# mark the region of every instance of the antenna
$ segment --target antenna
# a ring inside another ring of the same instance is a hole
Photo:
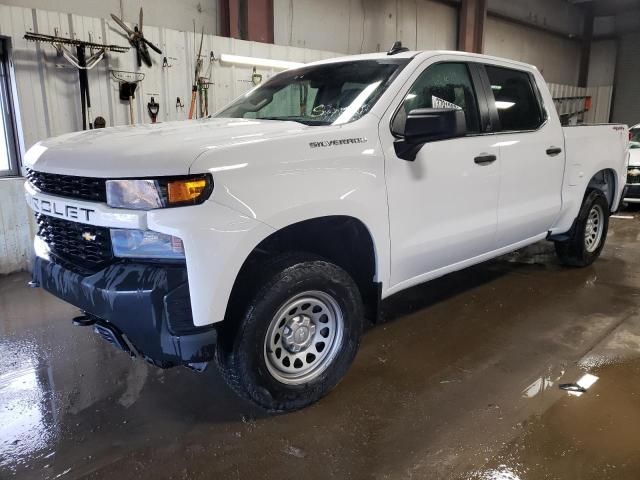
[[[394,55],[398,53],[409,51],[408,47],[403,47],[401,41],[396,41],[393,45],[391,49],[387,52],[387,55]]]

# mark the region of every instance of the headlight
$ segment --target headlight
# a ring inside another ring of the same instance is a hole
[[[107,203],[110,207],[145,210],[198,204],[204,202],[210,195],[213,189],[213,182],[210,175],[198,175],[183,177],[171,177],[154,179],[106,180]]]
[[[113,252],[116,257],[131,258],[176,259],[184,259],[185,257],[183,244],[181,238],[149,230],[119,229],[111,229],[111,239]]]

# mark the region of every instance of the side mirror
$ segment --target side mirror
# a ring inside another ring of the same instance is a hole
[[[411,110],[408,114],[401,137],[394,142],[395,153],[399,158],[413,162],[419,150],[427,142],[442,140],[464,136],[466,132],[466,121],[464,111],[460,109],[435,109],[428,108]]]

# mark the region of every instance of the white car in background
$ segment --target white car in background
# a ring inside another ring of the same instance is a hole
[[[630,155],[628,168],[627,185],[627,190],[625,196],[624,201],[630,203],[640,203],[640,123],[630,128],[630,143],[629,141]]]

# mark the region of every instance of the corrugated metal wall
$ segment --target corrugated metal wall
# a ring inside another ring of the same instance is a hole
[[[552,95],[554,98],[579,97],[592,96],[592,104],[591,109],[582,116],[583,123],[607,123],[610,115],[613,87],[609,86],[594,87],[582,88],[574,86],[549,83],[548,85]],[[582,110],[584,103],[581,99],[574,101],[570,101],[556,102],[557,111],[559,115],[567,114]]]
[[[53,34],[57,28],[60,35],[88,39],[90,34],[94,41],[128,46],[127,41],[118,34],[119,28],[110,20],[0,5],[0,34],[11,38],[16,77],[25,143],[27,147],[44,138],[81,129],[82,122],[80,108],[77,72],[65,59],[57,56],[54,48],[50,45],[24,41],[23,36],[26,31]],[[89,73],[93,117],[102,115],[110,126],[129,123],[128,103],[119,100],[118,83],[111,78],[110,70],[138,71],[146,75],[136,93],[135,108],[137,122],[150,122],[146,106],[152,96],[160,103],[159,121],[179,120],[187,118],[196,51],[200,40],[199,33],[194,42],[194,33],[148,26],[144,28],[146,37],[162,49],[170,67],[162,67],[162,57],[152,52],[155,63],[154,68],[137,67],[134,50],[121,54],[111,54]],[[301,62],[308,62],[338,55],[331,52],[250,42],[205,34],[203,47],[204,67],[208,68],[210,51],[217,56],[223,53]],[[214,61],[212,68],[212,85],[209,91],[211,110],[217,109],[251,88],[252,67],[224,65]],[[258,68],[266,79],[277,71]],[[178,96],[184,104],[185,108],[175,108]]]

